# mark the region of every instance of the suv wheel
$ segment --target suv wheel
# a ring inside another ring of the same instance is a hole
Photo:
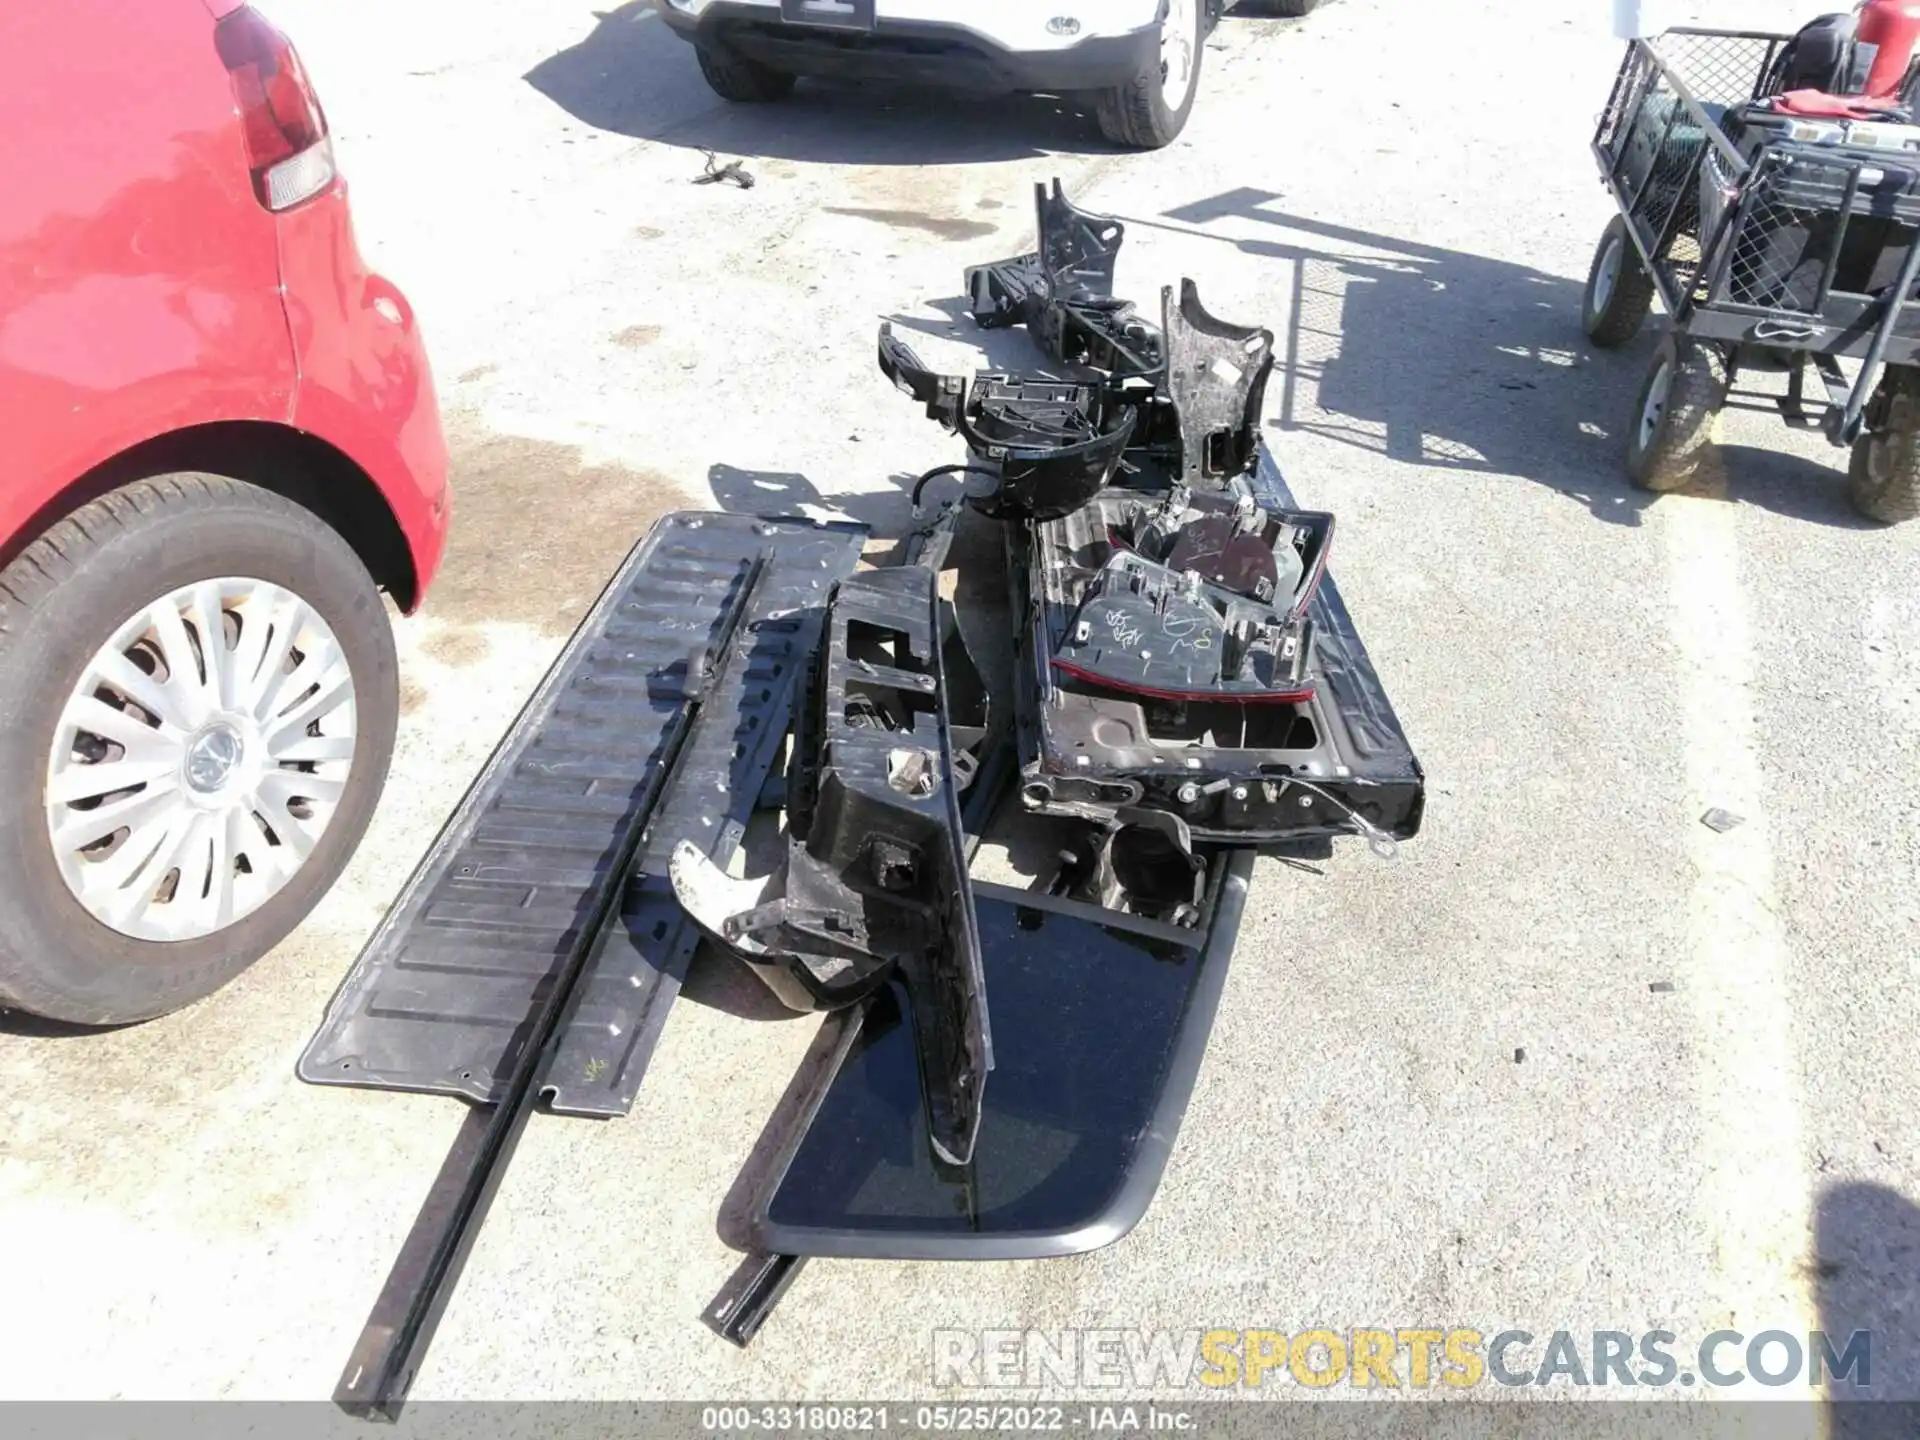
[[[1103,134],[1114,143],[1142,149],[1159,149],[1171,143],[1184,129],[1196,99],[1204,49],[1206,0],[1169,0],[1167,13],[1162,22],[1159,52],[1145,64],[1141,73],[1123,85],[1096,94],[1096,116]]]
[[[356,555],[328,525],[283,497],[221,476],[179,474],[133,484],[86,505],[22,552],[0,575],[0,1001],[69,1023],[102,1024],[151,1019],[211,994],[288,935],[338,877],[366,828],[389,766],[397,718],[397,676],[391,632],[377,588]]]

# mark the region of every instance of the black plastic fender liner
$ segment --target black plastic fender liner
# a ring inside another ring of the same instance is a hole
[[[1202,923],[1193,929],[1109,912],[1074,900],[983,883],[974,886],[987,985],[995,997],[995,1070],[971,1164],[943,1165],[928,1150],[911,1035],[911,997],[894,982],[863,1004],[828,1017],[807,1062],[820,1077],[803,1102],[776,1120],[758,1149],[767,1159],[748,1175],[747,1232],[756,1248],[792,1255],[925,1260],[1033,1259],[1084,1253],[1117,1242],[1143,1217],[1164,1173],[1204,1055],[1242,915],[1255,853],[1241,848],[1212,856]]]
[[[1099,388],[1082,384],[984,374],[976,377],[959,428],[974,454],[999,463],[1003,480],[997,492],[971,502],[991,518],[1019,521],[1051,519],[1077,510],[1110,481],[1135,433],[1139,410]]]
[[[928,416],[950,431],[957,431],[966,396],[966,385],[961,377],[944,375],[929,369],[910,346],[896,336],[890,322],[881,322],[878,341],[878,364],[883,374],[899,389],[924,405]]]

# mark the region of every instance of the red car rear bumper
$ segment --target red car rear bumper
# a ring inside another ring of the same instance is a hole
[[[407,610],[418,607],[440,563],[449,522],[448,453],[430,366],[412,307],[396,286],[364,265],[355,240],[344,185],[337,184],[322,195],[279,216],[282,279],[299,380],[290,420],[297,428],[321,438],[353,460],[383,492],[408,547],[415,579]]]

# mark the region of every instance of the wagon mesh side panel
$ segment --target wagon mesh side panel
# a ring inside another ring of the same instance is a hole
[[[1606,107],[1602,114],[1596,140],[1597,145],[1617,162],[1620,144],[1627,126],[1635,112],[1637,99],[1644,91],[1655,67],[1648,51],[1637,45],[1629,49],[1626,60],[1618,74]]]
[[[1698,174],[1707,138],[1697,120],[1674,89],[1668,72],[1655,67],[1624,125],[1616,174],[1623,199],[1632,203],[1627,219],[1650,255],[1666,296],[1683,297],[1691,294],[1699,266],[1699,223]]]
[[[1702,277],[1701,166],[1713,148],[1714,133],[1725,108],[1751,100],[1763,85],[1779,42],[1764,36],[1694,34],[1678,30],[1631,48],[1601,121],[1598,142],[1610,161],[1609,180],[1629,209],[1628,219],[1643,247],[1652,255],[1655,272],[1669,303],[1692,296]]]
[[[1667,70],[1703,106],[1734,106],[1756,98],[1782,41],[1768,36],[1693,34],[1683,30],[1670,32],[1654,39],[1650,44]]]
[[[1676,297],[1692,294],[1700,262],[1698,175],[1705,139],[1684,115],[1669,129],[1653,161],[1652,169],[1631,219],[1649,246],[1658,246],[1653,259],[1667,293]],[[1661,84],[1654,94],[1672,94]]]
[[[1737,220],[1724,290],[1725,298],[1737,304],[1817,317],[1823,305],[1823,282],[1840,229],[1839,217],[1831,210],[1789,204],[1783,166],[1763,165],[1750,183]],[[1835,188],[1845,187],[1846,167],[1835,166],[1830,180]]]

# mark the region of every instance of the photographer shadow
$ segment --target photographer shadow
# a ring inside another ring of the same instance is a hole
[[[1291,297],[1275,380],[1279,392],[1276,428],[1313,434],[1424,470],[1519,475],[1579,502],[1601,521],[1635,527],[1657,496],[1631,487],[1622,465],[1651,335],[1616,357],[1593,349],[1580,326],[1584,283],[1521,265],[1286,213],[1272,192],[1243,188],[1164,212],[1186,234],[1222,240],[1245,254],[1291,263]],[[1820,524],[1858,528],[1833,470],[1792,452],[1721,446],[1688,493],[1752,505]],[[1240,238],[1213,233],[1223,221],[1242,232],[1248,220],[1283,234]]]

